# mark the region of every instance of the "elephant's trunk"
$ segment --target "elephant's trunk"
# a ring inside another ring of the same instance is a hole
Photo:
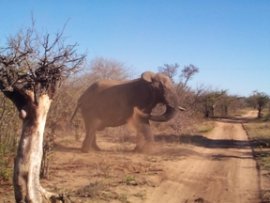
[[[150,115],[150,118],[148,118],[152,121],[163,122],[165,122],[171,119],[175,115],[176,111],[176,109],[168,105],[166,105],[166,111],[161,115]]]

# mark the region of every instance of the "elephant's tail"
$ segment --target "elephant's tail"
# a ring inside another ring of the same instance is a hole
[[[70,122],[71,124],[79,108],[79,104],[77,104],[75,111],[74,111],[70,120]]]

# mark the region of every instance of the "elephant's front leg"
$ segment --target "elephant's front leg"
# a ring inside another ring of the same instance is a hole
[[[96,130],[94,130],[88,126],[86,126],[86,134],[84,140],[82,144],[81,151],[85,153],[89,152],[89,151],[92,146],[94,141],[96,141],[95,136]]]
[[[96,133],[94,133],[93,136],[91,144],[91,149],[92,149],[96,151],[100,151],[101,150],[97,144],[96,137]]]
[[[146,151],[150,151],[152,146],[152,144],[154,140],[154,138],[150,128],[150,124],[148,120],[143,118],[140,118],[135,121],[136,122],[134,126],[136,128],[137,134],[137,141],[135,149],[135,151],[140,151],[138,152]]]

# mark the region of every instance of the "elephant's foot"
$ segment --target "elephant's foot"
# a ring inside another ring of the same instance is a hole
[[[90,146],[91,146],[89,142],[86,141],[88,140],[84,140],[82,145],[81,150],[83,153],[88,153],[90,150]]]
[[[143,147],[141,146],[136,145],[136,146],[133,151],[136,152],[140,152],[138,153],[142,152]]]
[[[95,145],[92,145],[91,150],[96,151],[101,151],[100,146],[99,148],[97,144],[93,144]]]
[[[154,147],[154,143],[152,142],[146,142],[145,144],[141,145],[136,145],[135,149],[134,147],[134,152],[143,153],[150,153],[152,152]]]
[[[83,153],[88,153],[90,150],[90,148],[82,147],[81,150]]]
[[[88,146],[90,145],[83,145],[81,149],[82,152],[84,153],[88,153],[90,151],[101,151],[101,149],[96,145]]]

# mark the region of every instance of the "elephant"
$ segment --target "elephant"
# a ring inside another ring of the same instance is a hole
[[[76,108],[72,116],[71,121],[74,117],[78,109],[80,109],[84,122],[86,134],[81,148],[82,152],[88,153],[90,149],[96,150],[100,150],[96,142],[96,131],[100,131],[107,127],[115,127],[127,124],[132,124],[136,131],[136,144],[135,151],[143,151],[148,143],[152,143],[154,139],[150,127],[150,121],[165,122],[171,119],[175,114],[177,109],[182,111],[185,109],[177,105],[177,96],[170,78],[164,74],[146,71],[137,79],[125,81],[107,80],[101,80],[94,83],[82,94],[78,100]],[[166,110],[160,115],[152,115],[151,113],[153,108],[160,103],[166,106]]]

